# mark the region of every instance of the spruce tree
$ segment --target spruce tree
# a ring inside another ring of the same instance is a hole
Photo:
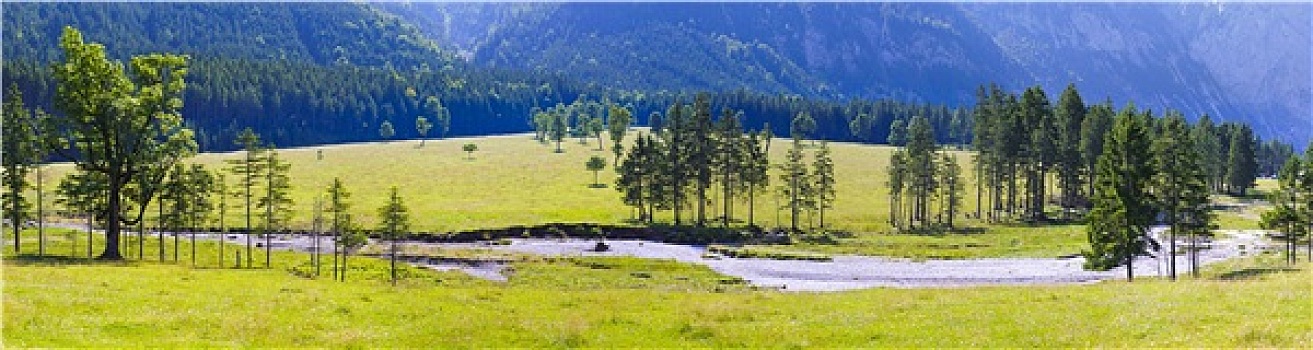
[[[1204,113],[1191,129],[1190,136],[1195,147],[1195,152],[1199,157],[1201,169],[1204,173],[1210,191],[1220,191],[1225,167],[1225,158],[1222,153],[1221,142],[1218,138],[1216,127],[1208,115]]]
[[[1095,182],[1094,178],[1095,168],[1099,157],[1102,153],[1105,139],[1113,123],[1114,112],[1111,100],[1091,107],[1083,121],[1082,120],[1080,145],[1081,151],[1081,159],[1084,164],[1084,171],[1086,175],[1085,183],[1088,187],[1086,191],[1087,196],[1093,196]]]
[[[1189,126],[1182,115],[1175,111],[1168,111],[1162,122],[1162,130],[1153,143],[1154,165],[1153,192],[1156,196],[1158,208],[1165,213],[1165,220],[1169,227],[1168,248],[1169,264],[1168,269],[1170,278],[1175,279],[1177,274],[1176,257],[1177,235],[1195,233],[1208,228],[1208,191],[1205,174],[1198,159],[1197,149],[1190,136]]]
[[[1026,220],[1041,222],[1047,219],[1044,211],[1046,194],[1046,179],[1049,171],[1059,156],[1057,144],[1059,135],[1053,119],[1048,99],[1041,87],[1037,86],[1026,90],[1023,94],[1021,104],[1021,118],[1028,132],[1026,138],[1029,142],[1024,145],[1024,150],[1027,188],[1026,196],[1029,200],[1026,204]]]
[[[1133,280],[1134,257],[1146,253],[1147,243],[1145,235],[1154,219],[1155,210],[1150,189],[1153,173],[1149,134],[1149,121],[1136,111],[1133,104],[1124,108],[1118,115],[1104,145],[1104,150],[1096,164],[1094,206],[1088,217],[1087,232],[1091,248],[1084,252],[1087,269],[1106,270],[1119,265],[1126,264],[1128,280]]]
[[[961,177],[962,170],[955,157],[945,151],[942,156],[940,174],[940,181],[942,192],[941,197],[944,198],[943,215],[945,216],[943,221],[950,230],[954,228],[954,217],[957,215],[958,209],[961,205],[964,188]]]
[[[250,128],[246,128],[241,132],[236,140],[236,145],[241,146],[244,152],[243,158],[225,161],[230,165],[229,170],[238,180],[236,191],[236,195],[244,198],[245,218],[246,258],[246,267],[252,266],[253,262],[252,252],[253,244],[251,240],[252,224],[252,211],[255,207],[252,203],[255,191],[261,182],[260,175],[264,173],[263,163],[265,149],[262,147],[259,136]]]
[[[906,152],[900,149],[894,151],[890,159],[890,164],[887,168],[888,172],[888,178],[887,183],[890,200],[890,222],[892,226],[898,229],[904,228],[900,213],[902,213],[902,195],[906,186],[907,168]]]
[[[1058,150],[1057,166],[1061,191],[1061,198],[1060,203],[1066,216],[1067,211],[1075,207],[1077,199],[1084,186],[1081,179],[1083,167],[1081,147],[1082,127],[1087,109],[1074,84],[1069,84],[1060,97],[1053,113],[1058,125],[1059,136],[1056,143]]]
[[[813,174],[815,194],[815,200],[819,215],[820,226],[823,230],[825,226],[824,214],[826,209],[831,208],[835,199],[836,192],[835,187],[836,184],[834,170],[834,164],[830,155],[831,151],[827,141],[822,141],[818,149],[815,153],[813,162]]]
[[[790,211],[791,232],[800,232],[800,227],[798,221],[801,212],[806,206],[805,182],[808,175],[800,138],[794,137],[791,146],[787,151],[786,160],[781,166],[780,181],[781,179],[780,191],[788,200],[787,206]]]
[[[1300,187],[1301,183],[1301,172],[1305,170],[1301,160],[1296,157],[1291,157],[1287,161],[1278,175],[1278,190],[1268,195],[1273,207],[1262,214],[1260,224],[1265,229],[1282,231],[1286,237],[1286,256],[1288,264],[1294,264],[1296,260],[1297,240],[1309,227],[1305,222],[1304,211],[1308,210],[1306,206],[1309,199],[1304,194]]]
[[[345,253],[344,238],[348,235],[351,227],[350,216],[348,211],[350,206],[348,202],[350,194],[345,188],[341,180],[335,177],[333,182],[327,190],[328,200],[328,207],[324,210],[329,213],[331,222],[332,241],[334,242],[333,259],[333,274],[335,280],[344,279],[342,271],[345,271]],[[342,255],[342,262],[339,264],[339,251]]]
[[[0,140],[3,144],[3,155],[0,159],[3,163],[4,172],[3,177],[4,186],[3,211],[12,229],[15,255],[21,252],[21,233],[23,224],[30,219],[31,206],[25,194],[30,185],[27,178],[29,173],[36,165],[39,146],[36,136],[36,130],[31,118],[31,113],[24,105],[21,93],[15,84],[7,89],[3,105],[3,135]]]
[[[1249,188],[1253,186],[1257,175],[1257,169],[1255,149],[1256,143],[1252,131],[1248,125],[1239,125],[1236,131],[1232,133],[1227,163],[1228,165],[1227,184],[1233,194],[1244,196]]]
[[[924,227],[928,222],[929,208],[932,197],[936,192],[938,185],[936,174],[936,156],[939,147],[935,142],[933,129],[928,119],[923,117],[913,117],[908,129],[908,140],[906,148],[907,156],[907,171],[909,188],[913,197],[912,214],[908,223],[914,227],[918,225]]]
[[[759,190],[768,188],[770,178],[769,174],[770,164],[767,147],[768,141],[768,132],[764,131],[757,133],[751,133],[746,141],[746,150],[745,163],[741,168],[744,173],[743,180],[748,186],[747,193],[749,206],[748,211],[748,225],[755,228],[755,199]]]
[[[408,210],[399,194],[397,186],[391,186],[389,193],[389,200],[385,205],[379,208],[379,216],[381,219],[379,225],[379,232],[383,233],[383,238],[389,241],[390,245],[389,249],[391,282],[395,286],[398,280],[396,263],[398,250],[397,243],[399,240],[403,239],[410,226]]]
[[[264,195],[257,200],[257,204],[265,210],[262,216],[264,222],[263,231],[265,237],[266,263],[266,268],[271,267],[271,237],[274,232],[282,230],[286,225],[291,215],[291,208],[293,201],[290,196],[291,183],[288,174],[291,164],[280,159],[277,151],[270,147],[260,161],[264,186]]]

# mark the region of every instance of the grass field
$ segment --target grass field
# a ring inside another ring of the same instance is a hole
[[[596,150],[595,140],[585,146],[573,141],[564,142],[565,153],[553,153],[554,145],[536,142],[527,134],[433,140],[421,149],[414,140],[286,149],[280,150],[283,159],[291,163],[292,196],[295,201],[292,226],[310,228],[315,200],[335,177],[341,178],[352,195],[351,202],[365,225],[373,225],[376,208],[383,204],[388,187],[396,185],[412,210],[415,230],[436,232],[557,222],[623,223],[632,217],[632,209],[624,206],[617,191],[613,188],[615,173],[611,166],[601,172],[601,182],[607,188],[592,188],[593,173],[583,167],[588,158],[595,155],[611,160],[612,152]],[[833,143],[832,147],[836,168],[838,198],[834,209],[826,214],[827,225],[840,229],[861,232],[888,231],[888,200],[884,184],[890,147],[840,143]],[[776,226],[774,187],[758,195],[756,221],[762,226]],[[225,167],[223,160],[240,158],[242,152],[200,154],[194,161],[212,167]],[[243,224],[241,203],[230,199],[229,226]],[[772,161],[782,161],[789,141],[777,138],[772,145]],[[50,167],[48,178],[57,179],[69,168],[66,164]],[[460,148],[465,143],[476,143],[480,149],[469,159]],[[736,218],[747,219],[747,204],[736,204]],[[788,225],[788,212],[780,212],[780,224]],[[974,196],[967,196],[965,207],[974,208]],[[720,207],[712,206],[707,209],[719,216]],[[958,152],[965,165],[970,158]],[[669,221],[669,212],[657,217]],[[967,188],[975,189],[968,178]],[[229,184],[237,179],[229,174]]]
[[[590,156],[613,157],[609,151],[597,151],[595,141],[585,145],[572,141],[563,142],[565,153],[553,153],[555,145],[536,142],[527,134],[434,140],[421,149],[414,140],[287,149],[279,151],[291,165],[294,228],[311,228],[315,201],[335,176],[342,179],[351,194],[352,211],[366,227],[374,227],[377,208],[384,203],[388,187],[397,185],[410,208],[415,231],[441,232],[559,222],[626,223],[634,214],[612,187],[615,171],[609,168],[600,173],[605,188],[592,188],[593,174],[583,167]],[[889,200],[885,189],[886,169],[893,147],[833,142],[832,149],[836,167],[837,200],[826,214],[827,227],[851,233],[829,243],[800,243],[798,249],[827,254],[865,254],[920,258],[1015,257],[1050,257],[1080,253],[1087,241],[1080,225],[1035,226],[987,223],[959,217],[958,225],[976,228],[972,233],[933,235],[892,234],[889,223]],[[754,221],[765,227],[788,226],[788,210],[778,210],[774,188],[758,194]],[[1222,228],[1256,228],[1257,206],[1218,213]],[[964,166],[966,195],[961,213],[974,212],[976,205],[970,155],[966,152],[954,152]],[[226,167],[222,161],[241,157],[241,152],[200,154],[194,161],[216,168]],[[226,221],[229,228],[244,225],[242,202],[230,197]],[[780,162],[790,141],[776,138],[771,147],[773,161]],[[735,204],[736,218],[746,220],[748,206],[742,202]],[[60,178],[68,165],[51,166],[50,179]],[[480,149],[470,157],[460,149],[466,143],[476,143]],[[1272,181],[1260,180],[1259,191],[1271,189]],[[708,206],[711,216],[719,216],[720,206]],[[670,212],[662,212],[657,219],[671,221]],[[1248,200],[1219,196],[1219,201]],[[229,174],[229,183],[236,183],[235,177]]]
[[[458,274],[409,269],[401,286],[393,287],[386,283],[385,261],[354,257],[348,283],[301,277],[289,272],[309,260],[305,254],[275,253],[275,270],[195,268],[156,262],[101,263],[78,259],[12,256],[12,247],[4,247],[4,345],[15,347],[308,347],[860,347],[1313,347],[1313,292],[1313,270],[1307,262],[1288,269],[1269,256],[1210,266],[1204,279],[1173,282],[1151,279],[1070,286],[999,287],[951,289],[878,289],[838,293],[784,293],[746,289],[704,268],[670,262],[620,258],[558,259],[519,263],[509,283],[501,284],[476,280]],[[63,233],[51,235],[51,252],[72,250]],[[34,243],[24,245],[26,253],[35,250]],[[210,243],[202,251],[218,249]]]

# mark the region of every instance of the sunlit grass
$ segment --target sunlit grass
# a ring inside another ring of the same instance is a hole
[[[736,347],[1308,347],[1313,345],[1313,330],[1307,316],[1313,312],[1312,275],[1309,263],[1288,267],[1273,255],[1209,266],[1202,280],[1106,282],[1089,285],[923,289],[876,289],[837,293],[785,293],[751,290],[701,267],[667,261],[626,258],[553,259],[516,267],[515,277],[503,284],[467,279],[457,274],[418,270],[397,288],[378,275],[387,264],[377,259],[353,258],[355,277],[346,282],[298,277],[284,269],[236,269],[190,268],[182,264],[147,262],[110,263],[8,256],[4,261],[4,344],[14,347],[212,347]],[[303,253],[276,253],[276,264],[286,267],[308,259]],[[69,250],[62,238],[51,238],[52,250]]]
[[[607,188],[592,188],[593,175],[583,165],[593,154],[611,159],[610,151],[597,151],[595,141],[585,146],[572,141],[564,142],[565,153],[554,153],[554,145],[536,142],[527,134],[429,141],[422,149],[414,140],[312,147],[280,150],[283,159],[291,163],[293,209],[291,226],[302,229],[311,228],[315,201],[334,177],[340,177],[352,194],[350,203],[358,221],[367,227],[375,226],[377,208],[384,204],[386,189],[396,184],[410,209],[413,231],[442,232],[561,222],[628,224],[635,211],[624,205],[613,187],[615,172],[609,168],[601,173]],[[891,234],[886,166],[893,147],[832,142],[837,184],[837,201],[825,214],[826,229],[848,232],[851,238],[840,238],[837,245],[804,243],[798,248],[823,253],[955,258],[993,256],[1043,257],[1076,254],[1085,244],[1085,237],[1077,225],[1035,226],[987,223],[963,217],[956,218],[957,225],[975,229],[979,233],[927,236]],[[788,210],[781,206],[774,186],[757,194],[754,221],[764,227],[789,226]],[[960,214],[975,213],[976,199],[971,153],[954,151],[963,166],[966,192]],[[1218,214],[1223,228],[1256,228],[1253,211],[1249,217]],[[224,167],[223,160],[241,157],[241,153],[201,154],[194,160],[215,169]],[[244,226],[242,202],[230,197],[226,222],[228,227]],[[770,150],[775,164],[783,160],[790,140],[774,139]],[[736,225],[744,225],[748,217],[748,204],[741,200],[734,205]],[[805,228],[819,226],[819,213],[803,214],[800,220]],[[470,158],[460,149],[464,143],[477,143],[480,149]],[[710,205],[707,209],[713,221],[722,214],[720,205]],[[67,165],[52,166],[48,178],[58,178]],[[658,220],[672,221],[670,211],[657,214]],[[1259,180],[1260,191],[1272,187],[1271,181]],[[693,210],[685,210],[685,222],[691,221]],[[717,199],[720,191],[713,189],[709,195]],[[230,185],[237,179],[229,174]],[[635,129],[630,136],[645,130]]]

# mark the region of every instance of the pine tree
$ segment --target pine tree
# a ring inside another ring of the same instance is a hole
[[[746,142],[745,164],[740,167],[744,173],[743,180],[748,186],[747,193],[749,206],[748,211],[748,225],[755,228],[755,199],[759,190],[768,188],[770,178],[769,173],[770,165],[767,148],[768,140],[764,140],[768,137],[768,132],[750,133]]]
[[[36,137],[36,129],[32,122],[31,113],[24,105],[21,93],[15,84],[7,90],[3,105],[3,135],[0,140],[3,144],[3,155],[0,159],[3,163],[4,172],[3,177],[4,186],[3,211],[13,231],[14,247],[15,254],[21,252],[21,232],[23,224],[30,219],[31,206],[25,194],[30,185],[27,179],[30,171],[36,166],[40,146]]]
[[[908,189],[913,195],[912,214],[909,220],[909,225],[925,227],[928,223],[929,207],[938,186],[936,175],[936,154],[938,150],[938,146],[935,142],[933,129],[928,119],[923,117],[913,117],[908,129],[908,140],[906,148],[908,184]]]
[[[1023,94],[1021,104],[1022,121],[1028,130],[1028,142],[1024,149],[1026,169],[1026,196],[1029,200],[1026,206],[1026,219],[1035,222],[1042,222],[1047,220],[1045,213],[1046,183],[1047,175],[1059,156],[1057,145],[1059,135],[1052,114],[1049,102],[1042,88],[1038,86],[1026,90]]]
[[[264,162],[262,161],[265,150],[261,145],[259,136],[248,127],[237,137],[236,144],[244,149],[244,158],[228,160],[229,170],[232,174],[238,177],[238,181],[235,195],[240,196],[245,199],[245,230],[247,267],[251,266],[253,262],[252,252],[253,246],[250,235],[252,231],[252,211],[255,207],[252,203],[254,192],[261,181],[260,174],[264,173]]]
[[[1070,209],[1075,208],[1077,200],[1084,186],[1081,178],[1083,167],[1081,147],[1082,127],[1087,110],[1085,105],[1074,84],[1069,84],[1060,97],[1054,112],[1054,116],[1058,125],[1059,136],[1056,144],[1058,148],[1057,167],[1061,188],[1061,205],[1064,210],[1064,218]]]
[[[902,229],[903,225],[901,220],[902,196],[906,186],[907,168],[906,152],[902,149],[894,151],[890,159],[890,164],[887,168],[889,173],[887,183],[890,200],[890,222],[895,228]]]
[[[954,219],[957,214],[958,209],[961,205],[964,188],[961,177],[962,170],[955,157],[945,151],[942,156],[940,174],[940,181],[942,193],[940,197],[944,198],[944,222],[950,230],[954,228]]]
[[[790,129],[790,137],[802,139],[810,138],[817,128],[816,120],[807,111],[802,111],[797,114],[791,122]]]
[[[1133,280],[1134,258],[1146,252],[1147,244],[1145,235],[1156,214],[1150,189],[1153,174],[1148,122],[1142,114],[1136,113],[1134,105],[1128,105],[1118,115],[1104,145],[1104,150],[1099,158],[1095,173],[1096,185],[1093,200],[1094,206],[1088,217],[1087,232],[1091,247],[1085,252],[1086,268],[1104,270],[1123,264],[1127,266],[1127,280]]]
[[[825,210],[831,208],[836,196],[835,183],[834,164],[830,154],[831,152],[827,141],[822,141],[814,156],[813,173],[816,206],[819,213],[820,228],[825,229],[825,223],[824,216]]]
[[[1152,145],[1155,166],[1153,182],[1153,191],[1157,198],[1157,206],[1166,214],[1165,218],[1169,228],[1168,256],[1171,257],[1168,269],[1170,278],[1175,279],[1177,274],[1176,259],[1177,236],[1185,232],[1192,235],[1200,230],[1207,230],[1209,222],[1209,214],[1208,189],[1206,183],[1206,176],[1198,159],[1197,149],[1190,136],[1189,126],[1182,115],[1175,111],[1168,111],[1163,121],[1162,130]]]
[[[266,268],[271,268],[271,237],[273,232],[282,230],[286,225],[291,215],[291,208],[293,201],[290,196],[291,183],[288,174],[291,164],[280,159],[276,150],[271,146],[260,160],[265,193],[257,201],[257,205],[265,209],[262,218],[264,222],[263,229],[265,238],[266,262]]]
[[[1240,125],[1232,135],[1228,156],[1227,184],[1233,194],[1244,196],[1247,192],[1248,188],[1252,187],[1257,176],[1257,168],[1255,151],[1256,143],[1251,129],[1246,125]]]
[[[187,187],[189,189],[186,200],[190,203],[186,218],[188,222],[186,226],[191,228],[189,232],[192,266],[196,266],[196,232],[208,219],[216,205],[210,195],[217,193],[215,175],[200,164],[191,164],[186,171]]]
[[[1220,190],[1225,167],[1224,168],[1225,158],[1222,153],[1221,142],[1218,138],[1216,127],[1208,115],[1204,113],[1190,131],[1190,136],[1195,147],[1195,152],[1199,157],[1201,168],[1206,176],[1209,189],[1215,192]]]
[[[747,142],[740,124],[741,112],[736,112],[727,108],[722,111],[722,115],[715,127],[715,133],[712,160],[712,170],[716,175],[721,186],[723,210],[722,220],[723,226],[728,227],[733,219],[733,204],[737,192],[745,189],[747,181],[743,167],[750,166],[746,160],[749,152]]]
[[[801,140],[795,136],[787,153],[786,162],[782,164],[780,177],[781,183],[780,191],[788,200],[787,206],[790,210],[791,226],[791,232],[800,232],[798,221],[801,212],[806,206],[806,193],[805,183],[808,176],[803,154]]]
[[[707,190],[710,188],[712,179],[712,155],[715,151],[712,138],[713,126],[709,96],[704,93],[700,93],[695,98],[691,123],[687,124],[691,128],[688,152],[689,165],[696,184],[697,204],[697,210],[696,225],[700,227],[705,225],[706,217]]]
[[[887,143],[892,146],[899,147],[905,146],[907,142],[907,128],[906,124],[903,120],[899,119],[892,122],[888,136]]]
[[[381,219],[379,225],[379,232],[383,232],[383,238],[390,242],[390,268],[392,285],[396,286],[398,280],[396,263],[398,250],[397,243],[399,240],[403,239],[410,226],[408,210],[399,194],[397,186],[391,186],[389,193],[389,201],[383,206],[379,208],[379,215]]]
[[[635,145],[630,149],[623,162],[615,168],[619,175],[616,180],[616,190],[622,193],[622,199],[625,204],[635,207],[638,213],[638,221],[647,222],[651,215],[645,211],[647,201],[651,199],[653,169],[652,165],[654,161],[653,149],[649,142],[649,137],[641,134],[636,137]]]
[[[1092,106],[1089,110],[1086,117],[1082,122],[1080,146],[1081,150],[1081,158],[1085,168],[1087,191],[1087,196],[1093,196],[1094,188],[1094,173],[1098,158],[1102,154],[1105,138],[1112,126],[1114,113],[1110,100],[1101,104]]]
[[[1290,157],[1287,161],[1278,175],[1278,189],[1269,195],[1269,201],[1273,204],[1272,208],[1262,214],[1260,223],[1263,228],[1282,231],[1286,234],[1287,262],[1293,265],[1296,261],[1296,243],[1299,237],[1304,234],[1309,227],[1305,222],[1305,217],[1303,212],[1308,210],[1306,206],[1310,198],[1304,197],[1300,187],[1302,174],[1305,169],[1300,159],[1296,157]]]
[[[567,134],[567,122],[568,114],[564,111],[564,107],[562,105],[558,104],[557,108],[550,114],[550,126],[549,131],[551,140],[556,143],[556,153],[561,153],[565,152],[561,149],[561,144]]]
[[[335,177],[333,182],[327,190],[328,194],[328,206],[325,211],[331,216],[331,227],[334,245],[333,269],[334,279],[339,279],[344,280],[345,262],[346,251],[344,248],[345,237],[350,234],[351,224],[349,210],[350,204],[347,202],[350,196],[340,179]],[[339,251],[342,255],[342,261],[339,266]]]

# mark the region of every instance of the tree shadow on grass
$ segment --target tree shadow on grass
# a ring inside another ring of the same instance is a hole
[[[1273,274],[1280,273],[1301,271],[1301,269],[1286,267],[1281,267],[1279,268],[1245,268],[1227,272],[1219,275],[1214,279],[1223,280],[1242,280],[1251,279]]]
[[[8,255],[4,257],[4,264],[20,266],[51,266],[74,265],[99,266],[132,266],[134,262],[123,260],[106,260],[83,257],[74,257],[59,255],[40,255],[28,253],[14,255]]]
[[[900,234],[920,236],[940,237],[962,235],[973,235],[982,234],[988,231],[983,227],[958,227],[953,229],[941,228],[913,229],[908,229],[896,231],[896,234]]]

